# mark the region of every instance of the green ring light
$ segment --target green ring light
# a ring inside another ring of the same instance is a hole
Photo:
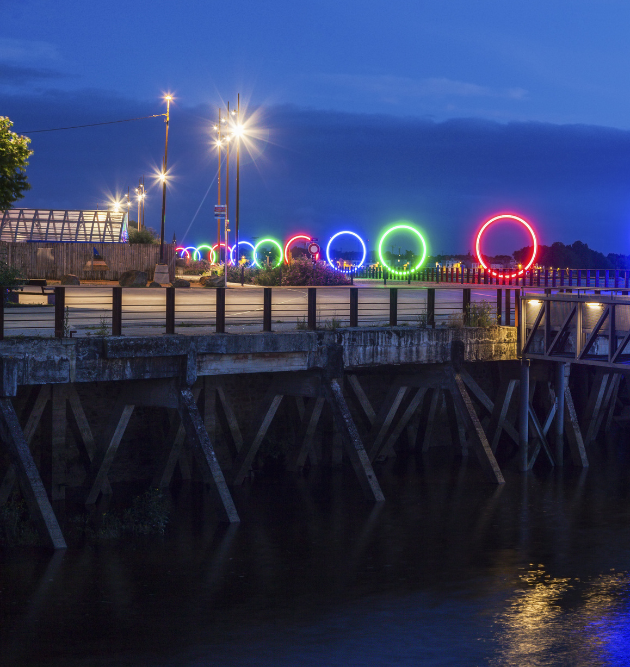
[[[390,228],[384,233],[379,242],[378,251],[379,258],[383,266],[392,274],[402,276],[406,276],[418,270],[426,259],[427,248],[426,247],[426,243],[421,233],[411,225],[405,224],[399,224]],[[403,271],[391,268],[386,262],[383,257],[382,250],[383,242],[393,231],[404,230],[410,231],[416,234],[420,240],[423,250],[421,259],[413,269],[403,270]]]
[[[262,268],[257,259],[257,250],[261,244],[266,243],[271,243],[277,247],[279,251],[279,259],[277,264],[272,268],[276,268],[282,264],[284,259],[283,250],[282,246],[274,239],[267,238],[258,242],[254,247],[253,253],[253,257],[254,263],[257,267]]]

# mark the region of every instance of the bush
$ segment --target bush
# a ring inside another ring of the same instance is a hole
[[[350,284],[350,279],[344,274],[333,269],[327,264],[323,262],[314,263],[308,258],[297,258],[289,265],[283,265],[276,268],[264,266],[260,268],[251,266],[244,269],[244,283],[265,286],[315,286],[346,285]],[[228,267],[228,282],[241,282],[241,267]]]
[[[0,261],[0,288],[4,296],[4,300],[6,304],[8,294],[20,288],[24,283],[24,278],[19,270],[9,265],[4,261]]]
[[[206,260],[200,259],[202,260],[192,261],[188,264],[187,264],[183,270],[183,275],[197,275],[205,273],[210,271],[212,266],[210,262]]]
[[[483,299],[480,303],[472,303],[469,305],[468,316],[468,326],[473,327],[479,327],[486,328],[497,325],[497,315],[493,304]]]
[[[131,244],[156,244],[160,242],[156,231],[151,228],[146,227],[140,230],[136,230],[130,229],[128,243]]]

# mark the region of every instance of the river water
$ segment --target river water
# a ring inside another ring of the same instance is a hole
[[[630,450],[622,439],[599,444],[590,452],[591,468],[583,471],[571,467],[553,471],[543,466],[526,475],[506,470],[506,484],[499,488],[486,483],[475,460],[448,459],[444,453],[433,449],[429,456],[392,461],[377,470],[388,502],[376,507],[365,503],[351,470],[311,472],[304,476],[261,477],[234,492],[243,523],[235,527],[221,526],[203,516],[212,512],[210,501],[198,487],[185,485],[173,489],[171,522],[165,535],[86,543],[55,554],[24,546],[0,550],[0,665],[302,666],[407,665],[587,665],[630,665]]]

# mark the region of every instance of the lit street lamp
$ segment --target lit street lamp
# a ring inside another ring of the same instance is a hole
[[[155,270],[154,281],[163,284],[169,283],[168,267],[164,262],[164,246],[165,224],[166,192],[167,159],[168,149],[168,142],[170,111],[170,102],[172,98],[169,94],[165,97],[167,104],[167,110],[165,116],[166,129],[165,144],[165,148],[163,162],[163,168],[160,177],[162,184],[162,210],[160,234],[160,243],[159,262]]]

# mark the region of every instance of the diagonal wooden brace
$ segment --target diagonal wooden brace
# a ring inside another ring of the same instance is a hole
[[[189,388],[180,388],[178,392],[178,410],[186,432],[187,438],[201,467],[209,471],[213,482],[212,487],[216,495],[217,507],[222,519],[230,523],[238,523],[240,519],[215,454],[214,449],[193,395]]]
[[[332,410],[334,422],[342,436],[344,446],[366,496],[376,502],[384,502],[384,496],[374,472],[347,404],[338,378],[322,380],[322,387],[326,398]]]
[[[0,434],[7,445],[26,501],[32,516],[38,523],[40,533],[51,546],[56,549],[66,548],[66,543],[48,497],[20,425],[10,398],[3,396],[0,400]]]

